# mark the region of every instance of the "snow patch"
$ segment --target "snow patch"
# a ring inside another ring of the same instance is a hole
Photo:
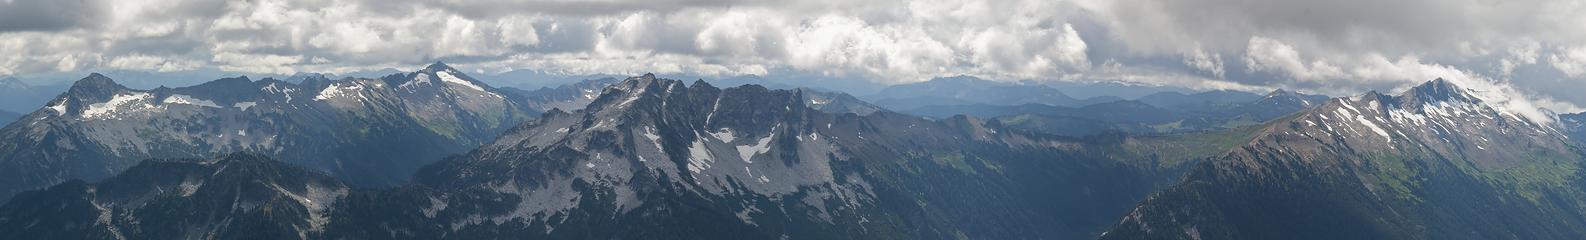
[[[440,199],[431,196],[427,198],[429,198],[430,202],[430,206],[423,209],[421,211],[425,216],[433,218],[436,214],[445,209],[449,207],[449,203]]]
[[[708,169],[713,161],[711,155],[704,142],[699,140],[695,140],[689,149],[690,158],[687,168],[694,173],[698,173],[703,170]]]
[[[643,136],[651,141],[654,145],[658,151],[665,151],[660,141],[660,137],[654,133],[655,129],[652,127],[646,127]],[[641,160],[642,162],[642,155]]]
[[[153,107],[147,103],[152,97],[149,93],[141,93],[121,94],[116,94],[111,99],[104,103],[98,103],[89,105],[87,109],[83,111],[82,115],[85,117],[97,117],[112,114],[117,108],[138,102],[145,102],[144,107]]]
[[[362,89],[362,86],[355,83],[345,83],[347,84],[337,83],[323,89],[314,99],[317,101],[328,100],[334,98],[346,96],[352,96]]]
[[[192,105],[215,108],[222,108],[212,101],[208,100],[201,99],[186,95],[177,94],[173,94],[162,101],[162,103],[169,104],[181,104]]]
[[[291,102],[292,98],[292,92],[293,94],[297,89],[289,88],[282,88],[278,86],[274,83],[270,83],[270,84],[261,89],[267,92],[274,93],[279,93],[285,98],[286,102]]]
[[[1379,135],[1383,137],[1390,142],[1392,141],[1391,136],[1383,129],[1373,122],[1364,117],[1364,115],[1359,115],[1354,118],[1363,125],[1367,126],[1371,130]]]
[[[257,103],[255,102],[241,102],[233,104],[233,107],[239,108],[241,111],[245,111],[252,107],[257,105]]]
[[[826,104],[830,102],[828,101],[821,101],[814,98],[811,98],[809,99],[811,107],[812,106],[821,106]]]
[[[57,104],[46,107],[47,109],[51,109],[52,110],[58,115],[64,115],[66,112],[66,107],[67,101],[63,100],[58,103]]]
[[[1426,116],[1419,114],[1415,114],[1411,112],[1401,109],[1393,109],[1390,113],[1395,122],[1399,122],[1401,123],[1408,122],[1413,123],[1418,126],[1424,126],[1426,122]]]
[[[613,122],[617,121],[615,120],[617,119],[608,119],[597,122],[598,123],[590,128],[592,129],[596,129],[607,128],[612,127]]]
[[[736,138],[731,129],[723,128],[718,131],[709,134],[718,139],[724,142],[733,142]]]
[[[1343,108],[1339,108],[1335,109],[1335,111],[1340,117],[1344,119],[1348,119],[1355,118],[1355,115],[1351,112]],[[1349,105],[1345,105],[1343,106],[1347,106]]]
[[[416,74],[413,79],[409,81],[398,86],[399,88],[408,89],[415,86],[422,84],[430,84],[432,83],[431,79],[429,75],[423,74]]]
[[[1360,111],[1350,104],[1346,103],[1347,104],[1341,104],[1344,108],[1348,108],[1349,110],[1350,111],[1356,113],[1360,113]]]
[[[438,71],[435,73],[443,82],[460,85],[471,89],[483,92],[488,92],[483,87],[476,85],[471,82],[461,79],[453,75],[447,71]],[[491,95],[495,95],[492,92]]]
[[[763,154],[769,151],[770,147],[769,144],[775,134],[759,139],[755,145],[747,145],[737,146],[736,148],[740,156],[740,159],[748,163],[752,163],[751,158],[756,155]]]
[[[180,191],[182,197],[188,197],[192,195],[203,185],[203,181],[194,181],[193,179],[189,179],[182,182],[179,186]]]

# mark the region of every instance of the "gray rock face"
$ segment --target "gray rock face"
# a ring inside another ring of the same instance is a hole
[[[140,90],[126,88],[97,73],[76,82],[72,88],[42,108],[25,116],[0,131],[0,200],[22,190],[39,188],[72,179],[98,180],[130,167],[138,160],[152,158],[202,158],[238,151],[261,153],[288,162],[329,173],[357,186],[392,186],[402,183],[421,166],[486,142],[505,130],[530,117],[529,111],[498,91],[440,63],[417,72],[394,75],[379,79],[307,79],[300,85],[269,79],[254,81],[244,78],[223,79],[189,87]]]

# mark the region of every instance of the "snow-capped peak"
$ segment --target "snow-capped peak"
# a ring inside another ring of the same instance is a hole
[[[1551,125],[1557,122],[1557,115],[1539,105],[1531,99],[1525,98],[1521,93],[1509,86],[1491,82],[1438,78],[1410,89],[1397,97],[1423,105],[1442,103],[1450,103],[1473,104],[1489,107],[1504,116],[1525,120],[1540,125]]]

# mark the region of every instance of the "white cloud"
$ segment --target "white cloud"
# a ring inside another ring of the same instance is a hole
[[[1217,53],[1209,53],[1200,48],[1196,48],[1192,51],[1190,51],[1184,55],[1183,59],[1185,64],[1198,70],[1211,74],[1217,78],[1221,78],[1225,77],[1225,69],[1221,54]]]
[[[844,16],[827,15],[817,18],[807,24],[801,25],[789,41],[789,62],[793,67],[837,74],[853,73],[870,74],[881,76],[893,76],[900,79],[885,79],[891,81],[908,81],[930,76],[932,72],[943,70],[954,62],[953,50],[943,43],[928,37],[918,30],[883,26],[870,26],[860,19]]]
[[[162,57],[145,55],[126,55],[113,58],[108,64],[111,67],[120,69],[143,70],[147,70],[161,72],[166,72],[192,70],[201,67],[203,63],[182,59],[170,59]]]
[[[1558,52],[1548,57],[1548,63],[1558,70],[1571,77],[1580,77],[1586,74],[1586,46],[1572,47],[1565,48]]]
[[[297,72],[290,65],[301,62],[304,57],[297,55],[288,56],[268,54],[250,54],[228,53],[221,53],[214,56],[212,61],[220,64],[221,70],[262,73],[285,74],[291,74]]]
[[[1533,41],[1529,41],[1512,47],[1508,51],[1509,55],[1499,60],[1498,72],[1502,75],[1509,75],[1513,73],[1515,68],[1521,65],[1525,65],[1536,64],[1539,57],[1540,44]]]
[[[500,33],[498,37],[500,42],[509,46],[532,46],[540,44],[540,39],[535,27],[536,19],[532,17],[518,16],[511,16],[502,19],[496,23],[496,27],[499,29]]]
[[[914,82],[937,76],[966,74],[996,79],[1079,80],[1116,80],[1181,85],[1196,88],[1281,88],[1338,94],[1402,87],[1437,77],[1499,79],[1531,91],[1586,105],[1586,97],[1571,97],[1564,89],[1586,85],[1586,32],[1576,31],[1586,17],[1586,3],[1572,0],[1412,0],[1404,1],[1078,0],[730,1],[449,1],[427,0],[378,1],[358,0],[303,1],[293,0],[214,1],[90,0],[92,11],[106,11],[105,17],[85,20],[40,22],[10,30],[0,26],[0,54],[17,57],[0,58],[0,74],[22,74],[71,70],[124,69],[166,71],[208,67],[249,72],[350,71],[420,65],[442,59],[457,66],[497,69],[536,69],[573,74],[667,72],[707,75],[763,74],[774,68],[891,83]],[[42,0],[16,0],[31,3],[50,3]]]

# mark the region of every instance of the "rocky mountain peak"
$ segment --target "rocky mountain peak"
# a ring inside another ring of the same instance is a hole
[[[690,86],[691,88],[698,87],[714,88],[712,85],[705,81],[701,79],[693,82]]]
[[[296,83],[300,83],[311,79],[319,81],[330,81],[333,75],[324,73],[304,72],[298,72],[282,80],[286,82]]]
[[[1293,92],[1289,91],[1280,88],[1271,92],[1266,95],[1267,97],[1288,96],[1295,94]]]
[[[1310,95],[1292,91],[1282,89],[1278,89],[1269,93],[1262,99],[1257,101],[1266,102],[1281,101],[1285,102],[1298,103],[1299,106],[1312,106],[1324,102],[1329,97],[1318,95]]]
[[[59,103],[66,101],[93,102],[98,102],[112,97],[115,93],[126,90],[127,88],[117,83],[110,78],[98,73],[91,73],[90,75],[77,81],[63,94],[55,100],[51,102],[50,106],[64,106]],[[66,109],[62,108],[57,110],[63,111]]]
[[[1320,98],[1320,100],[1325,100],[1327,97],[1320,95],[1314,95],[1283,89],[1277,89],[1265,95],[1265,98],[1290,98],[1299,99],[1312,100]]]
[[[98,73],[91,73],[90,75],[77,81],[72,85],[72,89],[94,90],[97,89],[122,89],[124,87],[108,77]]]
[[[0,89],[24,89],[30,86],[21,81],[21,80],[14,77],[5,77],[0,79]]]
[[[660,81],[652,74],[647,74],[635,77],[631,77],[619,83],[612,85],[612,87],[623,89],[630,89],[647,87],[659,83],[667,84],[680,83],[680,81],[672,80]]]
[[[682,81],[666,79],[657,79],[652,73],[640,76],[627,78],[620,82],[605,87],[594,101],[592,106],[599,105],[597,106],[612,107],[611,104],[624,105],[629,105],[641,100],[644,96],[653,90],[662,90],[662,88],[670,88],[676,85],[680,85]],[[660,96],[660,98],[665,98],[668,96]],[[665,91],[669,93],[674,91]]]
[[[192,87],[186,87],[192,89],[204,91],[221,91],[228,92],[252,90],[256,89],[254,82],[246,76],[241,76],[237,77],[217,79],[212,81],[203,83]]]
[[[429,72],[446,71],[448,70],[455,71],[453,68],[441,61],[437,61],[437,62],[430,64],[422,70]]]
[[[1451,102],[1474,103],[1480,103],[1481,99],[1477,98],[1469,92],[1469,89],[1459,86],[1452,82],[1442,78],[1438,78],[1412,88],[1403,93],[1399,97],[1413,102],[1424,103]]]
[[[402,92],[427,96],[433,96],[439,94],[456,94],[479,97],[489,99],[498,99],[503,97],[497,88],[493,87],[441,62],[437,62],[422,69],[412,72],[394,74],[381,78],[386,84],[397,87]]]

